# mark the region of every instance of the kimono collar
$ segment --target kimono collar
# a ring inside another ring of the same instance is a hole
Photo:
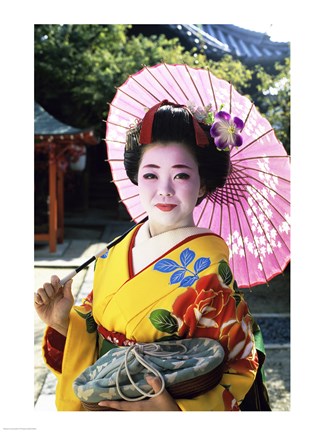
[[[137,233],[134,246],[132,252],[134,273],[136,274],[155,260],[182,241],[191,236],[200,234],[211,233],[208,229],[196,227],[187,227],[174,229],[152,237],[149,228],[149,223],[147,220],[140,228]]]

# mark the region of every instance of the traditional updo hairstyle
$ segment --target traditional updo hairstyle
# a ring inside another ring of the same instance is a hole
[[[207,143],[203,146],[197,145],[196,136],[196,131],[193,121],[197,122],[186,107],[172,104],[164,104],[158,108],[154,115],[151,133],[151,143],[153,144],[157,142],[161,143],[176,142],[182,143],[188,147],[197,161],[201,183],[205,187],[206,193],[203,197],[198,199],[197,205],[207,196],[212,194],[218,188],[223,187],[225,183],[230,170],[230,157],[228,151],[218,151],[209,132],[210,126],[199,122],[199,126],[205,133],[204,139]],[[124,155],[124,164],[127,175],[134,184],[138,185],[138,172],[141,159],[145,146],[140,141],[141,130],[146,120],[144,116],[144,120],[127,132],[126,143]]]

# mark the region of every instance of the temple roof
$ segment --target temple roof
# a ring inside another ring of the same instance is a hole
[[[61,122],[51,115],[36,102],[34,104],[34,134],[37,141],[50,142],[56,139],[56,143],[65,144],[71,143],[78,144],[98,144],[98,140],[95,136],[93,129],[81,129],[73,127]]]
[[[34,105],[34,135],[73,135],[82,133],[84,131],[81,129],[75,128],[71,126],[65,124],[61,122],[55,118],[42,108],[39,104],[35,102]]]
[[[202,46],[207,57],[213,60],[218,60],[225,54],[230,54],[247,64],[267,64],[282,60],[290,55],[290,46],[288,42],[275,42],[271,40],[269,35],[249,30],[230,24],[170,24],[166,25],[133,25],[133,29],[138,33],[151,34],[157,34],[165,33],[168,37],[174,36],[178,38],[187,49]]]

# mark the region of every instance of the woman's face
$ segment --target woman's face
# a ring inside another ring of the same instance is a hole
[[[157,143],[145,146],[145,150],[140,163],[138,175],[138,183],[141,202],[148,215],[151,234],[153,236],[172,229],[190,226],[194,226],[193,213],[198,197],[202,196],[204,192],[200,180],[197,163],[194,157],[188,149],[182,144],[174,142],[165,144]]]

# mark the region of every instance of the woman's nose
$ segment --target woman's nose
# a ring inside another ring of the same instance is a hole
[[[174,189],[170,181],[164,181],[160,183],[159,190],[159,195],[162,196],[173,196],[174,194]]]
[[[162,196],[172,196],[174,195],[170,192],[164,192],[166,193],[160,192],[159,195]]]

